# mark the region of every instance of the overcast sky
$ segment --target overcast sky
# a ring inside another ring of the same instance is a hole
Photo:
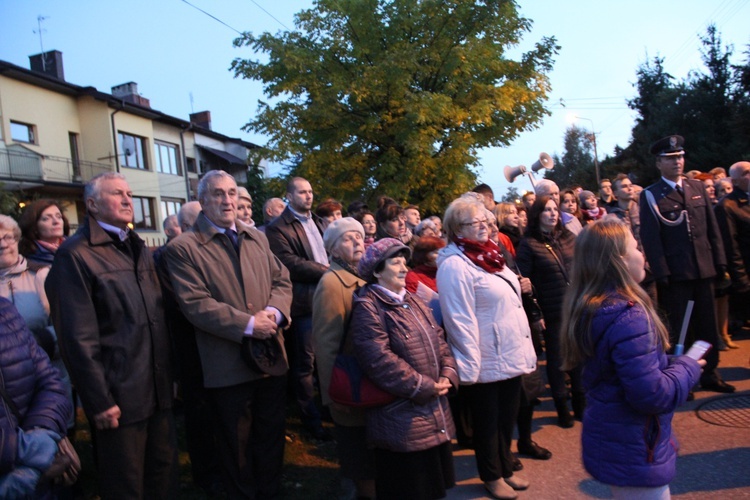
[[[256,112],[258,99],[263,99],[260,83],[235,79],[228,68],[235,57],[250,58],[254,56],[248,48],[236,49],[231,45],[238,31],[275,32],[294,28],[294,14],[313,5],[310,0],[141,0],[122,1],[0,0],[0,59],[28,68],[28,55],[54,49],[63,52],[66,81],[110,93],[113,86],[133,80],[154,109],[186,120],[191,112],[211,110],[214,131],[264,145],[266,138],[239,130]],[[551,113],[538,130],[522,134],[509,148],[489,148],[481,152],[480,181],[490,184],[499,199],[508,187],[502,173],[504,165],[531,165],[541,152],[563,154],[563,136],[572,114],[589,119],[578,121],[579,126],[596,130],[600,158],[613,151],[615,145],[627,146],[634,118],[625,101],[633,97],[637,65],[656,56],[665,57],[665,69],[680,80],[692,69],[703,69],[699,54],[699,36],[712,21],[719,28],[724,44],[734,45],[733,63],[744,63],[750,38],[747,28],[750,0],[615,1],[589,0],[537,0],[519,2],[521,14],[533,21],[533,31],[525,36],[520,49],[527,49],[544,36],[555,36],[562,47],[551,74],[552,91],[548,105]],[[529,180],[519,179],[515,184],[521,191],[530,188]],[[41,41],[37,17],[41,17]],[[221,21],[211,18],[198,7]]]

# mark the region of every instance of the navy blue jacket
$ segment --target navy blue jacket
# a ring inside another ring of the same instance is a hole
[[[644,308],[616,296],[606,300],[593,319],[591,334],[596,355],[584,362],[582,378],[587,394],[587,405],[583,420],[582,443],[584,467],[596,480],[616,486],[655,487],[666,485],[674,479],[677,448],[672,436],[671,425],[674,410],[687,399],[688,393],[700,376],[700,368],[697,362],[684,356],[668,358],[661,343],[654,341],[655,335]]]
[[[10,397],[16,404],[22,418],[19,426],[24,430],[40,427],[65,435],[67,423],[72,414],[72,406],[58,372],[51,364],[47,355],[38,345],[14,305],[8,299],[0,298],[0,382]],[[17,445],[16,432],[19,424],[4,399],[0,399],[0,475],[7,473],[13,468],[16,460]]]

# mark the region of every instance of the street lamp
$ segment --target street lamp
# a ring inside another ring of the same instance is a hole
[[[597,186],[601,185],[600,184],[600,171],[599,166],[596,139],[596,134],[594,130],[595,127],[592,119],[578,116],[572,114],[571,117],[572,121],[579,120],[585,120],[591,122],[591,133],[585,134],[586,139],[590,141],[593,145],[594,149],[594,158],[595,170]]]

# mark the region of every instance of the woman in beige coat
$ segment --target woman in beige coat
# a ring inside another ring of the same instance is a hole
[[[324,234],[324,244],[331,261],[329,269],[320,280],[315,292],[313,302],[313,343],[323,403],[328,406],[335,425],[334,432],[336,438],[342,476],[354,482],[358,498],[375,498],[374,482],[375,472],[372,453],[367,447],[365,435],[365,410],[343,406],[333,402],[329,397],[328,390],[335,359],[339,351],[342,338],[348,327],[352,307],[353,293],[366,283],[358,276],[357,265],[364,253],[364,230],[362,225],[351,217],[331,221]],[[345,352],[352,354],[351,339],[347,338],[344,347]]]

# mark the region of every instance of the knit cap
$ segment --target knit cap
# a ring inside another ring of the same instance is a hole
[[[372,280],[374,271],[380,263],[388,259],[401,252],[405,253],[407,261],[411,258],[411,249],[400,241],[393,238],[384,238],[376,241],[368,247],[364,255],[359,262],[358,267],[360,277],[368,282]]]

